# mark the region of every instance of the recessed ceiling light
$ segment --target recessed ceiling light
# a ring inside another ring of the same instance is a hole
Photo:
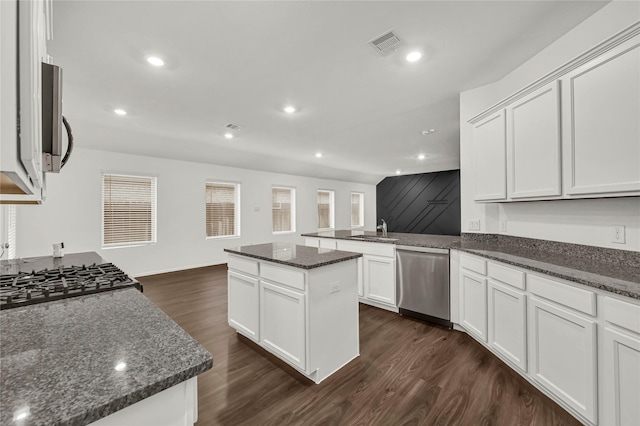
[[[398,169],[398,171],[397,169],[395,173],[398,175],[402,174],[401,173],[401,170]]]
[[[435,132],[437,130],[433,129],[428,129],[430,130],[424,130],[422,131],[422,135],[428,135]]]
[[[228,139],[231,139],[235,136],[231,133],[226,133],[225,132],[224,137]]]
[[[147,58],[147,62],[152,65],[159,67],[164,65],[164,61],[160,58],[151,56]]]
[[[296,108],[292,106],[288,105],[290,106],[285,106],[284,109],[285,112],[290,114],[296,112]]]
[[[114,112],[115,114],[123,116],[127,114],[127,112],[125,110],[121,109],[115,109]]]
[[[317,158],[321,158],[322,157],[322,153],[319,152],[315,154],[316,159]]]
[[[424,160],[426,158],[425,154],[419,154],[418,157],[419,160]]]
[[[413,51],[415,52],[411,52],[406,56],[406,60],[410,62],[415,62],[419,60],[422,56],[422,53],[421,53],[417,51]]]

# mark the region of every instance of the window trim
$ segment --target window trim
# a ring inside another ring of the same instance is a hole
[[[101,171],[101,249],[106,250],[124,248],[147,246],[152,245],[157,243],[157,224],[158,220],[157,211],[158,198],[157,183],[158,176],[150,174],[106,171]],[[150,241],[145,241],[110,243],[105,243],[105,191],[104,180],[106,175],[115,176],[139,178],[147,178],[151,180],[152,186],[151,221],[151,235],[152,237]]]
[[[207,179],[205,182],[205,209],[206,209],[206,184],[234,185],[234,207],[235,205],[234,219],[235,225],[234,230],[234,234],[230,235],[212,236],[208,236],[206,230],[207,220],[205,211],[205,240],[239,239],[241,236],[241,182],[231,181],[216,179]]]
[[[365,224],[364,203],[364,192],[352,191],[350,193],[349,205],[350,207],[350,215],[351,217],[352,203],[352,198],[354,194],[359,195],[360,200],[359,213],[359,218],[361,221],[361,225],[354,225],[351,220],[351,228],[353,229],[360,228],[364,228]]]
[[[272,235],[283,235],[296,233],[296,189],[295,187],[280,185],[271,185],[271,204],[272,208],[271,210],[272,216],[271,214]],[[273,231],[273,189],[285,189],[291,191],[291,229],[284,231]]]
[[[316,193],[316,209],[317,217],[316,224],[318,231],[326,231],[335,229],[335,191],[330,189],[318,189]],[[329,193],[329,228],[319,228],[319,222],[320,218],[319,215],[317,197],[320,192]]]

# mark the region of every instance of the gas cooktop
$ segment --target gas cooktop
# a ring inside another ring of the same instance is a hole
[[[67,298],[92,294],[130,287],[135,287],[142,292],[142,285],[131,278],[127,274],[111,263],[104,263],[98,264],[94,263],[89,265],[75,266],[61,266],[54,268],[35,271],[0,275],[0,309],[6,309],[13,308]]]

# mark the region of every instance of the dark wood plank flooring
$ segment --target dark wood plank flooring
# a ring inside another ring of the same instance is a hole
[[[199,419],[197,426],[220,425],[576,425],[580,423],[466,334],[431,325],[366,305],[360,305],[360,356],[319,385],[311,384],[282,368],[263,353],[237,336],[235,331],[227,323],[226,266],[215,266],[140,278],[145,295],[213,354],[214,367],[198,378]]]

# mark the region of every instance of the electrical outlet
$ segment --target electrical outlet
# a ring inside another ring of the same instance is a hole
[[[612,238],[612,242],[615,243],[625,244],[625,226],[621,225],[614,225],[612,229],[613,233]]]
[[[475,230],[479,231],[480,229],[480,221],[479,219],[475,219],[473,220],[469,220],[468,223],[468,229],[471,230]]]
[[[507,232],[507,220],[501,220],[500,223],[500,232]]]
[[[333,282],[335,283],[331,283],[331,287],[330,294],[337,293],[341,290],[339,282]]]

